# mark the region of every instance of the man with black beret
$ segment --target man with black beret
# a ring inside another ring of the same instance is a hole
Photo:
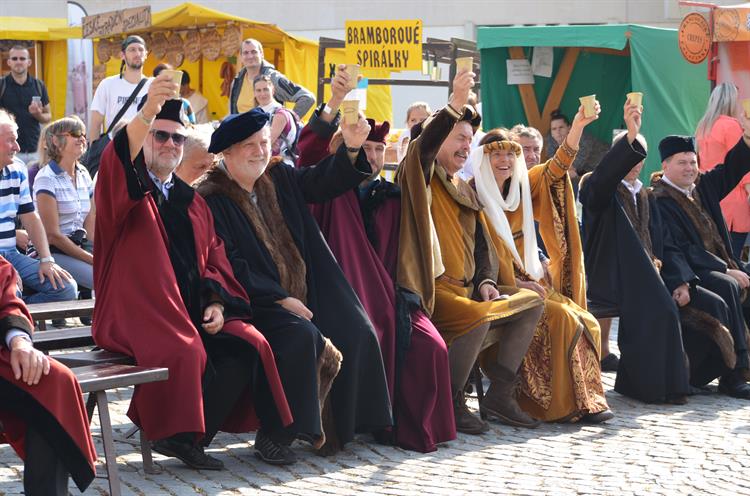
[[[142,429],[158,453],[178,458],[195,469],[222,470],[223,462],[203,452],[218,430],[243,433],[262,425],[291,425],[292,418],[269,344],[257,329],[245,322],[252,314],[247,295],[234,277],[221,242],[214,231],[212,215],[203,199],[173,172],[182,159],[186,120],[178,94],[179,82],[172,82],[165,73],[154,79],[137,115],[107,146],[102,155],[95,198],[100,210],[96,227],[94,274],[98,293],[92,334],[98,346],[132,356],[140,366],[169,368],[169,380],[136,387],[128,415]]]
[[[660,213],[678,251],[673,259],[683,277],[682,292],[674,297],[679,304],[690,300],[690,288],[699,287],[720,296],[727,305],[729,331],[732,335],[736,360],[733,367],[726,367],[711,377],[703,377],[706,383],[720,374],[719,392],[738,398],[750,399],[750,387],[747,383],[749,366],[747,330],[742,306],[750,281],[746,268],[733,252],[719,203],[750,170],[750,123],[743,118],[744,135],[725,157],[724,163],[705,173],[699,173],[694,137],[669,135],[658,144],[664,174],[652,178],[653,193]],[[695,383],[696,378],[691,376],[691,382]]]
[[[223,159],[198,187],[214,215],[217,234],[222,238],[235,275],[250,296],[253,309],[253,323],[265,332],[274,347],[284,338],[280,332],[286,329],[315,336],[318,332],[330,339],[343,356],[341,370],[332,387],[323,415],[326,443],[320,451],[329,455],[354,438],[356,432],[371,432],[391,426],[391,411],[381,352],[375,331],[360,302],[331,252],[306,204],[325,202],[354,188],[373,173],[362,147],[370,129],[364,118],[343,128],[343,141],[334,154],[311,167],[296,169],[271,157],[269,115],[257,107],[245,113],[229,115],[213,134],[209,151],[223,154]],[[272,463],[278,458],[291,457],[288,446],[291,440],[262,429],[256,437],[255,448],[257,456]],[[308,362],[296,361],[280,372],[303,374]],[[292,403],[295,424],[312,426],[316,418],[298,416]],[[297,385],[290,385],[290,402],[303,383],[299,380]]]

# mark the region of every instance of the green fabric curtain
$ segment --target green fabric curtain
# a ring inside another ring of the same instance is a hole
[[[626,93],[632,90],[644,92],[644,116],[642,132],[651,146],[651,150],[642,174],[643,179],[661,167],[657,149],[658,141],[667,134],[693,134],[696,123],[704,112],[709,93],[705,64],[693,65],[683,59],[678,48],[676,30],[655,28],[635,25],[607,25],[603,26],[551,26],[488,28],[480,28],[478,36],[482,67],[481,75],[484,129],[527,122],[517,86],[506,84],[507,78],[506,61],[509,57],[507,47],[522,46],[531,61],[533,46],[554,46],[553,78],[535,77],[534,89],[541,112],[564,54],[564,47],[575,46],[584,47],[622,49],[630,42],[631,57],[581,51],[559,108],[571,119],[578,109],[578,97],[595,93],[602,106],[601,118],[586,129],[604,142],[611,142],[613,129],[623,128],[622,109]]]

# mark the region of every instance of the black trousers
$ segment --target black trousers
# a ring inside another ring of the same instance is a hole
[[[745,333],[745,319],[741,297],[741,290],[738,283],[730,276],[724,273],[712,271],[713,272],[703,273],[699,274],[701,287],[719,296],[727,304],[728,320],[728,327],[734,340],[735,351],[737,355],[737,362],[735,370],[750,367],[747,351],[748,351],[748,345]]]
[[[30,425],[26,431],[25,442],[26,458],[24,466],[24,492],[26,496],[68,495],[68,481],[69,475],[61,459],[41,435]]]

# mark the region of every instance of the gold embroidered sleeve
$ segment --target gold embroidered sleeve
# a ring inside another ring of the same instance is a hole
[[[563,143],[559,146],[554,155],[546,164],[546,172],[554,180],[558,180],[563,178],[572,165],[576,157],[577,151],[570,148],[564,139]]]

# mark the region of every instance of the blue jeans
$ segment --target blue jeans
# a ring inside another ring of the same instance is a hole
[[[40,281],[38,273],[40,262],[37,260],[22,254],[15,249],[0,252],[3,257],[10,262],[19,274],[23,282],[24,287],[32,289],[37,292],[25,299],[26,303],[40,303],[73,300],[77,298],[78,289],[75,280],[65,281],[64,285],[59,284],[56,290],[47,278],[43,283]]]

